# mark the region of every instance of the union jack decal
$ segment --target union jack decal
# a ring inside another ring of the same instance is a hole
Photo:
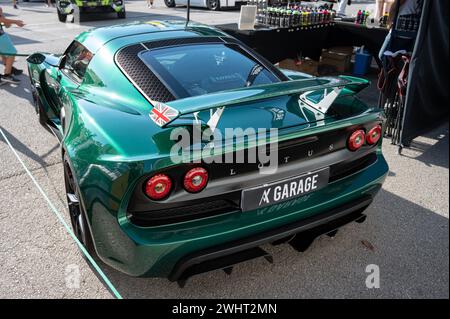
[[[178,115],[179,114],[177,110],[163,103],[155,101],[152,101],[153,107],[150,114],[149,115],[152,120],[159,126],[161,127],[175,119]]]

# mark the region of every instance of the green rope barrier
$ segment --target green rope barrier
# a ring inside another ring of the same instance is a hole
[[[57,208],[53,204],[47,195],[38,183],[27,167],[18,154],[3,131],[0,126],[0,134],[6,142],[9,147],[36,187],[40,193],[47,203],[49,207],[63,226],[69,235],[80,249],[85,256],[100,276],[104,282],[113,294],[117,299],[122,299],[122,297],[115,287],[103,271],[76,236],[70,227],[66,222],[64,218]]]
[[[23,57],[27,57],[31,54],[20,54],[18,53],[14,54],[8,53],[4,53],[0,52],[0,56],[16,56]]]

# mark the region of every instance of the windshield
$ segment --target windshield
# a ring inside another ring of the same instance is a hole
[[[200,44],[157,49],[146,51],[139,54],[140,59],[151,69],[177,98],[182,98],[206,94],[221,91],[277,82],[281,81],[256,60],[237,45],[223,44]]]

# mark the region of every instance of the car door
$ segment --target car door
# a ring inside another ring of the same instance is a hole
[[[70,106],[72,100],[71,96],[78,88],[81,84],[87,67],[93,55],[90,51],[77,41],[74,41],[69,47],[61,60],[59,67],[56,71],[52,70],[53,74],[47,79],[49,98],[54,109],[56,116],[57,117],[51,120],[56,124],[64,125],[61,120],[64,116],[64,106]]]
[[[194,7],[206,7],[205,0],[191,0],[190,3],[191,6]],[[177,5],[187,5],[187,0],[177,0],[175,1]]]

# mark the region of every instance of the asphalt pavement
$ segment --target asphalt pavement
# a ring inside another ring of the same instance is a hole
[[[275,256],[273,265],[258,259],[237,266],[230,277],[220,270],[192,278],[183,289],[164,279],[131,278],[101,264],[102,269],[124,298],[198,298],[202,297],[223,298],[419,298],[449,298],[449,235],[448,218],[449,208],[448,123],[415,140],[411,148],[398,155],[397,148],[385,140],[382,148],[390,167],[389,175],[382,189],[367,213],[367,221],[362,224],[351,224],[343,228],[334,238],[320,237],[306,253],[297,253],[288,245],[264,247]],[[95,271],[82,257],[77,247],[6,143],[4,138],[0,137],[0,298],[110,298],[114,297]],[[32,105],[29,84],[25,73],[20,85],[5,85],[0,88],[0,127],[52,203],[68,222],[59,145],[57,139],[39,124]],[[54,8],[46,8],[42,2],[19,4],[20,10],[14,10],[10,4],[0,0],[0,4],[10,17],[23,19],[27,24],[23,29],[13,28],[8,30],[19,51],[25,53],[40,51],[62,53],[77,34],[92,27],[115,24],[123,21],[115,19],[87,22],[80,25],[59,23]],[[184,18],[185,8],[167,9],[161,0],[156,0],[156,8],[148,9],[143,1],[127,1],[127,21]],[[191,20],[212,24],[237,22],[239,11],[212,12],[201,9],[192,9]],[[378,265],[380,272],[380,288],[366,288],[366,266]],[[362,98],[372,104],[376,100],[376,91],[372,88]],[[18,58],[17,67],[25,68],[24,58]],[[368,6],[368,1],[363,1],[351,7]]]

